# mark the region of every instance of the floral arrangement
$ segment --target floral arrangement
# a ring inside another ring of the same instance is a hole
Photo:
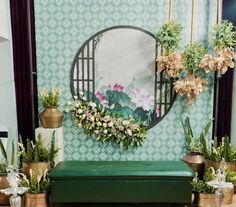
[[[45,88],[42,89],[39,94],[40,95],[40,99],[42,103],[45,108],[50,107],[57,107],[59,106],[60,96],[62,91],[60,90],[62,89],[57,88],[54,86],[51,87],[53,88],[49,91]]]
[[[91,136],[95,136],[98,140],[103,142],[108,141],[112,141],[118,144],[126,149],[130,146],[141,146],[145,140],[147,129],[145,122],[138,123],[131,115],[128,119],[123,117],[118,113],[112,113],[108,111],[100,104],[99,105],[94,102],[88,102],[81,92],[79,98],[75,96],[75,100],[73,102],[69,102],[66,108],[66,111],[71,113],[77,123],[78,127],[83,128],[85,133]]]
[[[217,146],[217,138],[216,136],[213,142],[211,147],[208,143],[208,141],[205,137],[201,137],[202,149],[201,151],[205,159],[211,160],[214,161],[219,162],[223,159],[227,162],[235,162],[236,160],[236,149],[229,141],[229,136],[228,138],[227,136],[222,138],[222,141],[218,147]]]
[[[55,130],[52,135],[51,142],[51,146],[48,147],[48,148],[43,145],[41,134],[39,134],[37,140],[33,141],[27,140],[27,148],[24,147],[23,143],[20,142],[18,145],[19,145],[19,156],[21,156],[23,160],[23,162],[29,163],[30,162],[53,162],[54,158],[56,157],[59,150],[59,148],[55,147]]]
[[[208,54],[205,55],[201,62],[199,66],[204,69],[206,73],[208,73],[212,71],[217,71],[221,74],[224,74],[227,70],[229,68],[234,68],[234,65],[235,53],[233,50],[233,48],[236,42],[236,35],[235,28],[231,22],[227,21],[222,21],[222,22],[214,27],[211,36],[211,41],[213,44],[215,53],[214,55]]]
[[[175,52],[179,48],[180,42],[182,38],[182,31],[183,29],[181,25],[176,23],[172,21],[170,21],[162,26],[156,36],[156,37],[159,41],[160,45],[162,46],[164,51],[164,55],[158,57],[157,60],[158,71],[157,72],[165,71],[168,76],[174,78],[179,77],[181,69],[183,68],[182,61],[182,55]]]
[[[199,137],[194,136],[190,122],[189,117],[186,117],[186,119],[181,121],[184,133],[185,141],[186,148],[188,152],[196,152],[200,153],[202,148],[202,145],[200,141],[200,138],[203,137],[207,139],[206,136],[210,128],[212,123],[212,119],[209,120],[203,128],[202,132],[200,133]]]
[[[20,182],[20,186],[28,188],[28,192],[29,194],[33,194],[46,193],[50,185],[50,181],[47,175],[48,170],[46,169],[43,173],[42,170],[39,170],[39,174],[35,174],[32,170],[31,168],[29,172],[30,174],[29,180],[26,176],[27,175],[21,174],[22,178]]]
[[[195,101],[197,97],[206,87],[206,81],[202,78],[197,76],[196,73],[200,70],[199,65],[205,53],[205,49],[201,46],[200,45],[195,43],[196,44],[189,45],[187,46],[183,55],[183,61],[184,69],[186,73],[186,76],[182,79],[176,81],[174,88],[176,92],[182,96],[186,96],[190,105],[192,105],[194,101]]]

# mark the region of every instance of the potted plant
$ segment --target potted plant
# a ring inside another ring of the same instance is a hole
[[[43,127],[46,128],[56,128],[61,127],[64,115],[63,114],[63,113],[58,110],[59,103],[60,99],[61,91],[59,88],[53,87],[52,88],[50,91],[46,91],[48,90],[44,88],[40,91],[40,99],[45,109],[44,110],[40,115],[40,119]]]
[[[160,29],[156,35],[156,38],[160,45],[163,49],[163,54],[157,58],[157,72],[160,72],[159,73],[163,71],[170,77],[175,78],[179,77],[181,71],[183,67],[182,60],[182,55],[177,53],[176,50],[179,49],[180,42],[182,38],[182,31],[183,29],[181,25],[176,23],[173,21],[169,21],[169,22],[163,25]]]
[[[27,176],[23,174],[23,177],[20,183],[20,186],[28,188],[28,190],[26,194],[25,195],[25,207],[47,207],[48,205],[47,198],[47,194],[50,183],[50,181],[47,175],[48,169],[43,170],[45,171],[39,170],[39,172],[34,172],[31,168],[29,171],[29,175],[30,175],[27,179]]]
[[[226,136],[222,138],[222,141],[218,147],[217,146],[218,141],[216,136],[213,142],[212,141],[212,146],[209,145],[207,139],[203,137],[201,137],[202,147],[202,153],[206,161],[206,166],[207,168],[212,167],[216,170],[220,167],[220,163],[223,158],[226,163],[227,168],[231,171],[236,171],[236,150],[234,146],[229,142],[229,137]]]
[[[7,175],[7,167],[10,165],[14,166],[15,164],[16,166],[15,157],[15,148],[14,141],[12,141],[12,149],[11,160],[8,159],[7,153],[1,139],[0,140],[0,151],[1,149],[2,160],[0,162],[0,189],[2,189],[10,187],[6,177]],[[0,205],[9,205],[9,199],[11,197],[2,193],[0,193]]]
[[[202,60],[199,66],[204,69],[206,73],[208,73],[212,71],[217,71],[221,74],[224,74],[228,69],[229,68],[234,68],[234,64],[235,54],[234,49],[233,49],[236,43],[236,35],[235,28],[232,23],[226,20],[222,21],[213,28],[211,35],[211,41],[213,45],[214,49],[214,53],[213,55],[209,54],[206,54]]]
[[[188,154],[187,155],[183,157],[183,159],[194,171],[198,173],[199,177],[203,177],[205,165],[204,163],[204,159],[201,154],[201,150],[202,146],[200,141],[201,137],[206,137],[209,130],[211,126],[212,122],[211,118],[204,127],[202,132],[201,132],[199,137],[194,136],[191,126],[190,121],[188,116],[184,121],[182,119],[182,125],[184,133],[185,141],[185,147]]]
[[[40,173],[41,170],[45,170],[46,169],[50,170],[52,165],[53,165],[54,159],[57,155],[58,150],[60,149],[55,146],[55,130],[52,135],[51,141],[51,145],[48,147],[44,146],[42,139],[41,134],[39,134],[37,140],[33,141],[27,140],[27,147],[25,148],[23,144],[19,142],[19,154],[21,155],[23,162],[23,172],[27,177],[31,176],[29,172],[31,168],[34,172],[36,174]]]
[[[188,45],[185,49],[183,56],[183,63],[185,74],[184,78],[178,80],[175,84],[174,88],[176,92],[182,96],[186,96],[188,100],[189,105],[192,105],[193,103],[196,99],[199,94],[204,90],[206,85],[206,81],[201,77],[196,74],[201,70],[199,66],[199,65],[205,53],[205,49],[200,45],[196,43],[194,44]]]
[[[206,207],[216,207],[215,198],[215,188],[207,184],[205,180],[200,180],[196,173],[196,175],[191,183],[192,185],[192,189],[195,196],[194,200],[194,204],[197,206]]]

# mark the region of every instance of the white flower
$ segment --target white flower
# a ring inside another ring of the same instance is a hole
[[[71,105],[73,103],[70,101],[68,101],[67,105]]]
[[[102,123],[101,122],[97,122],[97,126],[102,126]]]
[[[113,127],[114,124],[111,122],[109,123],[108,124],[109,127]]]
[[[67,113],[70,111],[69,108],[65,108],[65,110],[63,110]]]
[[[83,112],[83,110],[82,109],[78,109],[77,113],[78,112],[80,114],[84,113]]]
[[[103,134],[107,134],[108,131],[106,130],[102,131],[105,133]]]
[[[107,123],[103,123],[103,127],[106,128],[107,127]]]
[[[83,96],[84,94],[81,90],[79,93],[80,96]]]
[[[82,124],[80,123],[78,123],[78,127],[81,128],[82,128]]]
[[[132,135],[132,131],[129,129],[127,129],[128,136],[129,134],[131,136]]]
[[[96,103],[92,102],[90,102],[89,105],[90,106],[94,108],[97,106]]]
[[[77,100],[78,98],[77,94],[76,96],[75,94],[74,99]]]
[[[90,116],[90,121],[93,122],[94,122],[95,119],[93,115],[91,118]]]
[[[127,120],[125,120],[121,123],[125,126],[127,126],[131,123]]]
[[[75,108],[76,106],[78,108],[80,105],[79,101],[78,103],[77,101],[75,104]]]

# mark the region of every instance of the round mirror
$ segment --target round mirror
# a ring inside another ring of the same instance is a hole
[[[79,91],[83,91],[87,100],[91,100],[104,106],[104,108],[112,113],[118,113],[124,117],[128,117],[133,116],[139,123],[144,121],[151,127],[158,123],[170,109],[175,99],[175,93],[173,87],[173,80],[167,77],[162,73],[157,75],[156,60],[158,53],[160,54],[161,48],[158,48],[158,43],[155,38],[155,35],[140,28],[128,26],[119,26],[106,29],[95,34],[85,42],[79,50],[74,59],[71,71],[71,91],[73,96],[79,94]]]

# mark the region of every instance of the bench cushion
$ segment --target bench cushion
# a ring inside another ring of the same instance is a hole
[[[127,203],[132,202],[148,202],[191,203],[191,187],[190,182],[194,176],[192,171],[183,161],[63,161],[56,166],[51,172],[50,175],[52,183],[52,203],[59,203],[82,202],[123,202]]]

